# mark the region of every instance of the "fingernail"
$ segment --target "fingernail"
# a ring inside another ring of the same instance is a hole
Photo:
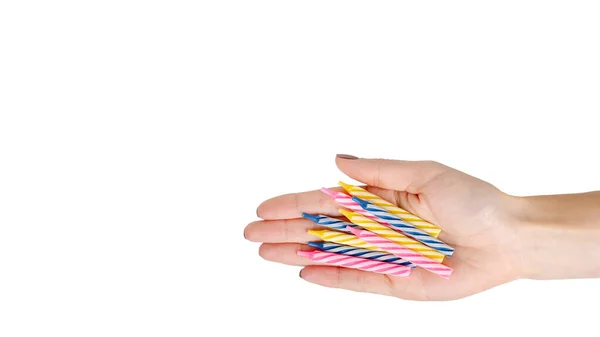
[[[302,278],[302,273],[303,269],[301,269],[299,273],[299,277]]]
[[[258,218],[262,218],[260,215],[260,211],[262,204],[260,205],[256,208],[256,215]]]
[[[245,229],[244,228],[244,233],[243,234],[245,239],[247,240]]]
[[[358,157],[352,155],[344,154],[338,154],[336,155],[338,158],[345,159],[349,159],[351,160],[358,159]]]

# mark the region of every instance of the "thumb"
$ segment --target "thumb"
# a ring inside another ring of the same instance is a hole
[[[357,158],[349,155],[337,155],[336,159],[336,163],[340,170],[350,177],[365,184],[391,190],[406,191],[410,193],[421,193],[428,183],[443,173],[448,172],[450,168],[434,161],[411,161]]]

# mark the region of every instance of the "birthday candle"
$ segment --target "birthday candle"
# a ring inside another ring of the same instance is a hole
[[[377,222],[367,218],[357,213],[341,209],[339,211],[343,214],[353,223],[380,236],[388,239],[426,257],[438,262],[442,262],[445,256],[445,255],[413,239],[406,236],[405,235]]]
[[[403,258],[419,266],[444,278],[449,278],[452,272],[452,268],[436,262],[390,240],[377,235],[369,231],[352,228],[348,228],[349,231],[370,244],[374,245],[392,254]]]
[[[394,215],[377,206],[356,197],[351,198],[356,202],[366,211],[376,216],[378,222],[389,225],[394,229],[399,230],[417,240],[439,251],[447,256],[452,256],[454,249],[442,241],[431,236],[422,230]]]
[[[352,234],[342,233],[341,232],[324,229],[325,230],[308,230],[308,234],[318,237],[322,240],[351,246],[366,249],[378,251],[383,251],[375,246],[369,244],[360,239],[356,236]]]
[[[344,193],[330,190],[326,188],[322,188],[321,191],[333,198],[335,202],[344,207],[374,220],[376,219],[376,217],[363,209],[356,201],[352,200],[352,197]]]
[[[383,199],[376,195],[371,193],[360,187],[340,182],[339,183],[350,195],[358,197],[384,209],[385,210],[413,224],[418,228],[423,230],[434,237],[437,237],[441,231],[440,228],[397,206]]]
[[[350,256],[315,250],[316,251],[299,251],[296,253],[300,256],[307,257],[313,261],[326,264],[339,266],[383,274],[385,274],[402,277],[406,277],[410,275],[411,269],[410,267],[389,263],[371,260]]]
[[[365,217],[390,226],[392,222],[396,225],[395,229],[401,230],[412,237],[425,244],[437,250],[443,254],[449,256],[453,254],[454,249],[422,230],[417,228],[413,225],[403,220],[394,218],[393,220],[389,221],[384,220],[381,216],[377,217],[382,213],[376,214],[372,212],[359,202],[360,201],[364,203],[366,201],[348,195],[344,193],[329,190],[325,188],[320,189],[333,198],[339,204]],[[330,227],[330,228],[343,231],[341,228],[342,224],[336,223],[337,227]],[[342,222],[341,220],[330,218],[338,222]],[[407,229],[411,229],[410,233],[407,233]],[[388,214],[385,210],[378,208]]]
[[[340,231],[347,232],[346,226],[357,227],[351,223],[341,220],[321,215],[313,215],[305,213],[302,213],[302,216],[320,225],[321,226]]]
[[[346,255],[384,262],[392,263],[416,268],[416,265],[408,261],[396,256],[382,252],[363,249],[353,247],[329,242],[318,242],[310,241],[308,245],[328,252]]]

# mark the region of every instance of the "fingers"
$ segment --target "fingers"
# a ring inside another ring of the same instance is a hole
[[[344,289],[361,292],[375,293],[413,300],[446,300],[465,296],[476,287],[460,279],[463,273],[452,260],[447,261],[455,268],[455,272],[451,280],[447,280],[420,268],[414,269],[409,277],[396,277],[352,269],[333,266],[327,266],[297,255],[297,251],[310,251],[315,249],[305,244],[293,243],[263,243],[259,249],[259,255],[266,260],[273,262],[296,266],[306,266],[299,275],[306,281],[327,287]]]
[[[258,216],[263,219],[268,220],[289,219],[300,218],[303,212],[311,214],[319,214],[331,216],[341,216],[338,210],[340,207],[334,200],[319,190],[305,192],[288,194],[279,196],[266,200],[258,207],[257,212]],[[338,165],[343,170],[348,169],[345,173],[355,179],[371,185],[373,180],[380,180],[379,187],[375,185],[366,187],[369,191],[392,203],[397,204],[411,212],[417,211],[414,206],[408,203],[406,198],[402,198],[402,195],[395,192],[406,190],[402,188],[386,187],[381,185],[392,186],[400,186],[397,184],[388,184],[381,178],[361,178],[357,175],[354,175],[349,171],[356,170],[355,166],[343,164],[342,161],[352,162],[367,161],[374,161],[369,159],[363,159],[351,160],[338,158]],[[422,166],[436,165],[429,162],[402,162],[398,161],[400,163],[411,163],[407,166],[415,165],[417,167],[423,163]],[[335,191],[343,191],[342,187],[329,188]],[[401,177],[402,173],[408,170],[404,169],[398,171],[398,177]],[[392,170],[395,165],[383,164]],[[363,167],[372,167],[377,164],[370,163]],[[429,173],[424,176],[434,178],[433,174]],[[359,173],[363,176],[367,176],[366,173]],[[441,168],[445,168],[445,166],[438,164]],[[443,172],[439,171],[431,170],[430,172]],[[407,185],[409,190],[413,188],[409,185]]]
[[[391,190],[406,191],[412,193],[421,193],[426,185],[436,177],[443,173],[451,169],[437,162],[425,161],[407,161],[376,159],[350,159],[338,156],[335,161],[340,170],[352,178],[369,185]]]
[[[299,250],[306,251],[314,250],[315,249],[307,245],[295,243],[263,243],[259,249],[259,254],[263,259],[274,262],[290,265],[301,266],[312,265],[316,263],[305,257],[298,256],[297,253]]]
[[[334,288],[339,288],[361,292],[375,293],[385,295],[393,295],[393,284],[391,278],[386,275],[339,267],[329,266],[307,266],[300,272],[300,276],[306,281],[327,287]]]
[[[314,214],[319,214],[333,216],[338,216],[341,214],[337,211],[339,207],[328,195],[318,190],[306,192],[282,195],[265,201],[258,207],[257,212],[258,216],[263,219],[268,220],[284,219],[301,218],[303,212]],[[341,191],[341,188],[332,188],[332,190]]]
[[[428,299],[428,295],[421,284],[422,277],[438,278],[434,275],[421,275],[423,270],[414,270],[409,277],[405,278],[396,277],[353,269],[331,266],[326,266],[297,255],[297,250],[308,251],[315,249],[307,245],[295,243],[263,243],[259,249],[259,255],[266,260],[273,262],[296,266],[304,266],[299,275],[306,281],[327,287],[344,289],[361,292],[375,293],[409,299],[415,299],[419,300]]]
[[[397,277],[352,269],[332,266],[314,265],[309,265],[302,269],[300,276],[306,281],[320,285],[333,288],[338,288],[360,292],[374,293],[384,295],[397,297],[402,299],[423,301],[428,300],[445,300],[457,298],[453,289],[458,288],[455,281],[443,279],[420,268],[415,269],[409,277]]]
[[[319,226],[307,219],[283,219],[281,220],[277,220],[257,221],[249,224],[244,231],[244,235],[247,240],[255,242],[260,242],[279,243],[288,242],[305,243],[312,240],[318,239],[306,232],[310,229],[314,229]]]

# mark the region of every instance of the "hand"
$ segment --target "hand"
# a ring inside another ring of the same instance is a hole
[[[447,300],[461,298],[510,281],[520,277],[521,248],[519,244],[517,222],[518,199],[503,193],[490,184],[458,171],[435,162],[417,162],[373,159],[357,159],[338,156],[335,161],[340,170],[352,178],[368,185],[367,190],[442,228],[439,238],[456,248],[454,255],[443,262],[455,270],[449,281],[417,267],[409,278],[401,278],[340,267],[316,265],[306,258],[297,256],[297,250],[313,250],[305,243],[317,239],[307,234],[307,229],[318,228],[316,224],[301,218],[301,212],[339,217],[338,205],[322,192],[316,191],[283,195],[265,201],[258,207],[257,215],[264,220],[251,223],[245,228],[245,236],[249,241],[263,242],[259,251],[260,256],[268,260],[287,264],[305,266],[300,275],[307,281],[325,286],[387,295],[414,300]]]

